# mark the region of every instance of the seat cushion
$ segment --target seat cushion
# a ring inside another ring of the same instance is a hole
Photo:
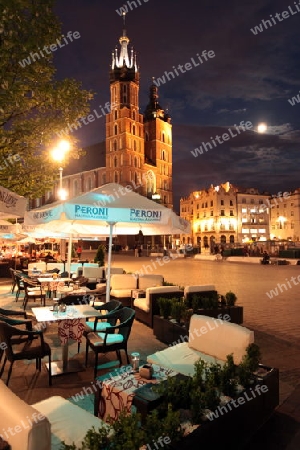
[[[203,292],[214,291],[216,290],[215,285],[193,285],[189,286],[186,286],[184,289],[184,295],[185,297],[187,293],[199,293],[199,294]]]
[[[103,427],[110,429],[109,425],[105,424],[102,420],[96,417],[65,399],[59,396],[54,396],[33,405],[32,406],[46,417],[47,417],[51,424],[51,450],[60,450],[62,441],[69,445],[70,445],[74,442],[77,448],[81,448],[81,444],[88,430],[94,426],[96,430]]]
[[[110,292],[110,294],[112,297],[119,298],[131,298],[131,293],[132,289],[112,289]]]
[[[140,297],[142,298],[138,298],[134,299],[134,307],[137,308],[138,308],[148,313],[150,310],[149,303],[146,298]]]
[[[161,286],[163,285],[163,276],[161,275],[139,275],[138,281],[139,287],[139,289],[145,289],[150,287]]]
[[[191,318],[189,332],[189,347],[215,357],[221,360],[226,360],[227,355],[233,354],[235,364],[239,364],[246,352],[246,349],[249,344],[254,342],[254,333],[245,327],[219,319],[215,319],[207,316],[199,315],[193,315]]]
[[[90,342],[95,346],[100,346],[104,345],[105,333],[90,333],[88,336]],[[107,336],[106,345],[110,345],[119,343],[123,342],[124,338],[123,335],[115,333],[116,334],[108,334]]]
[[[187,376],[192,376],[194,373],[194,365],[199,359],[203,360],[209,364],[213,364],[218,363],[223,366],[225,362],[209,355],[203,353],[195,350],[189,347],[187,342],[183,342],[172,346],[166,349],[155,353],[147,357],[147,361],[152,364],[157,364],[157,365],[172,369]]]
[[[109,322],[100,322],[98,321],[96,328],[96,330],[100,332],[106,330],[106,328],[110,326]],[[89,321],[85,324],[87,331],[94,331],[94,323],[93,321]]]
[[[137,278],[135,275],[129,274],[114,274],[111,276],[110,287],[111,285],[111,290],[125,289],[129,290],[136,289],[137,287]]]

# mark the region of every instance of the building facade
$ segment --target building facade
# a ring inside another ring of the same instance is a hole
[[[270,226],[271,224],[270,235],[271,239],[292,241],[296,242],[300,242],[300,188],[292,192],[284,192],[282,195],[272,198],[270,210]]]
[[[116,48],[112,55],[111,69],[109,74],[110,90],[110,111],[106,116],[105,160],[102,167],[98,167],[64,176],[62,181],[63,187],[68,193],[69,198],[76,196],[107,183],[113,182],[125,186],[130,186],[133,190],[158,202],[169,208],[173,209],[172,174],[172,128],[170,116],[163,110],[158,101],[158,89],[153,83],[149,90],[149,101],[144,114],[140,114],[139,95],[140,75],[133,49],[129,51],[128,47],[129,41],[125,28],[119,40],[121,49]],[[30,207],[34,208],[58,200],[59,182],[57,180],[51,192],[47,192],[41,199],[35,199],[30,202]]]
[[[215,245],[232,246],[252,242],[265,241],[270,238],[270,195],[267,193],[261,193],[256,189],[252,188],[246,189],[240,189],[227,182],[218,186],[211,185],[208,189],[193,192],[187,197],[181,198],[180,203],[180,216],[190,221],[192,231],[190,236],[181,236],[183,243],[213,250]]]

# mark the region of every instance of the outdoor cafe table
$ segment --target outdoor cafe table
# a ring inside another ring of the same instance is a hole
[[[62,347],[62,361],[52,362],[51,365],[51,371],[53,376],[83,370],[83,368],[77,360],[68,360],[68,347],[69,339],[75,340],[81,343],[82,341],[82,337],[85,326],[85,319],[95,317],[101,317],[101,313],[99,312],[91,306],[83,304],[85,305],[73,305],[67,306],[65,312],[54,312],[52,307],[36,307],[31,309],[38,322],[58,322],[58,333]]]
[[[39,276],[37,279],[40,284],[41,284],[42,288],[46,287],[48,294],[49,298],[50,296],[52,291],[56,292],[60,286],[62,287],[67,283],[71,282],[73,280],[70,278],[58,278],[54,279],[53,277],[47,277]]]
[[[148,380],[140,376],[139,372],[133,372],[132,366],[124,366],[118,369],[116,369],[114,373],[110,373],[97,379],[102,381],[100,392],[98,392],[98,416],[103,420],[108,422],[117,420],[121,412],[125,410],[130,415],[136,390],[141,387],[149,383],[156,384],[166,379],[170,376],[177,376],[178,372],[168,368],[153,364],[153,374],[152,379]]]

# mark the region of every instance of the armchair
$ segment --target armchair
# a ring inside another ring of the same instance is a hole
[[[16,360],[29,360],[36,359],[36,369],[41,370],[41,359],[46,356],[49,356],[49,385],[52,385],[51,370],[51,350],[49,345],[45,343],[42,331],[35,331],[23,330],[17,327],[11,325],[5,322],[0,321],[0,338],[5,354],[5,358],[0,371],[0,378],[2,377],[7,360],[10,362],[6,384],[8,385],[11,376],[13,365]],[[14,340],[16,335],[18,340],[23,336],[28,338],[18,346],[15,346],[16,342]],[[39,339],[35,339],[35,337],[39,337]]]
[[[93,305],[97,311],[103,311],[102,317],[97,317],[91,322],[88,318],[86,321],[85,328],[82,335],[86,338],[89,333],[93,331],[96,332],[101,332],[105,331],[108,327],[116,325],[116,318],[113,313],[118,310],[122,308],[122,303],[116,300],[112,300],[100,306]],[[78,341],[78,354],[80,350],[80,344]]]
[[[86,359],[85,364],[88,365],[88,352],[90,347],[95,354],[94,371],[94,379],[97,375],[98,363],[98,357],[99,353],[104,354],[115,350],[121,366],[122,364],[122,360],[120,350],[124,350],[127,358],[127,362],[129,365],[129,359],[127,351],[127,345],[135,315],[135,311],[127,307],[125,307],[111,314],[110,319],[116,320],[116,325],[107,327],[105,331],[99,333],[92,332],[87,334],[86,345]]]
[[[36,299],[40,299],[43,306],[45,306],[46,298],[46,292],[42,289],[41,285],[28,279],[23,279],[23,283],[25,292],[23,303],[24,312],[25,310],[29,299],[33,299],[35,301]]]

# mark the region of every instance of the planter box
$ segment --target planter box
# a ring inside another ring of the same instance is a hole
[[[171,322],[169,319],[165,319],[157,315],[154,315],[153,320],[153,332],[156,338],[168,345],[173,345],[179,341],[184,342],[184,336],[186,336],[185,342],[188,340],[188,332],[186,328],[176,323]]]
[[[234,306],[230,307],[222,307],[211,309],[201,309],[197,310],[197,314],[211,317],[216,318],[221,314],[223,315],[220,317],[222,320],[224,315],[229,315],[231,319],[230,322],[238,324],[242,324],[243,322],[243,307],[241,306]]]
[[[189,340],[183,338],[188,335],[188,330],[184,327],[176,323],[170,322],[170,319],[165,319],[157,315],[154,315],[153,320],[153,332],[157,339],[164,343],[168,345],[172,345],[180,340],[182,342]],[[229,315],[232,323],[241,324],[243,323],[243,307],[239,306],[232,306],[234,307],[229,307],[210,309],[200,309],[196,312],[198,314],[216,318],[221,314],[223,319],[224,315]]]
[[[201,447],[214,448],[214,445],[222,446],[222,448],[239,449],[243,448],[270,417],[279,403],[279,373],[278,369],[261,366],[269,371],[266,376],[258,380],[257,384],[267,386],[267,391],[258,395],[254,387],[248,389],[238,397],[245,397],[245,403],[235,406],[231,406],[231,411],[227,406],[227,412],[223,406],[223,414],[219,413],[219,417],[215,418],[210,421],[209,419],[190,434],[177,443],[170,447],[175,450],[187,450]]]

